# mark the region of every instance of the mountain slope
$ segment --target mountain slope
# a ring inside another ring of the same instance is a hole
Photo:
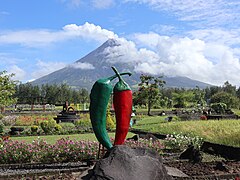
[[[133,64],[128,64],[119,62],[115,62],[113,65],[108,59],[108,55],[105,51],[105,49],[110,47],[121,46],[118,41],[110,39],[104,43],[99,47],[74,63],[62,69],[56,71],[50,74],[40,78],[32,82],[33,85],[50,84],[58,84],[65,83],[69,85],[74,88],[84,88],[91,89],[94,82],[100,78],[107,77],[115,74],[111,69],[111,66],[115,66],[120,72],[124,72],[128,71],[134,74],[130,77],[123,77],[130,85],[134,85],[138,84],[140,80],[139,78],[140,74],[133,72],[134,68]],[[184,77],[166,77],[162,78],[166,81],[166,86],[169,87],[195,88],[197,86],[201,88],[204,88],[211,85],[201,82],[197,81]]]

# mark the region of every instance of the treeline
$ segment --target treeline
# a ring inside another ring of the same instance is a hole
[[[197,87],[193,89],[175,88],[165,88],[165,82],[161,80],[162,76],[157,78],[152,76],[144,75],[140,76],[141,82],[138,86],[138,90],[133,93],[133,100],[134,106],[144,107],[148,107],[148,114],[150,114],[151,108],[172,108],[205,107],[215,103],[222,103],[226,105],[226,108],[240,108],[240,87],[232,86],[227,80],[223,86],[214,86],[208,87],[204,89]]]
[[[158,79],[158,84],[156,84],[157,80],[153,78],[147,82],[139,84],[139,89],[133,93],[133,102],[134,106],[143,106],[153,108],[182,108],[191,107],[204,106],[215,103],[225,103],[227,106],[227,108],[240,108],[240,87],[233,86],[229,82],[225,82],[223,86],[214,86],[208,87],[204,89],[197,87],[193,89],[175,88],[165,88],[164,85],[166,84]],[[14,97],[17,99],[17,104],[63,104],[66,100],[70,103],[89,103],[89,92],[85,89],[76,90],[65,84],[57,85],[50,85],[34,86],[29,83],[24,84],[16,85]]]
[[[17,103],[20,104],[62,104],[66,102],[67,101],[70,103],[85,103],[89,101],[89,94],[87,90],[85,89],[76,90],[65,84],[57,85],[56,84],[52,85],[46,84],[47,85],[38,86],[34,86],[30,83],[25,83],[27,84],[21,84],[17,85],[16,84],[14,97],[17,99]]]
[[[227,81],[221,86],[213,86],[202,89],[198,87],[193,89],[175,88],[165,88],[166,82],[162,81],[162,77],[155,77],[147,75],[141,75],[137,91],[133,92],[133,103],[135,107],[140,106],[138,107],[146,106],[150,115],[150,108],[180,108],[206,106],[216,103],[224,103],[227,108],[240,108],[240,87],[233,86]],[[23,84],[19,84],[15,81],[11,80],[13,74],[8,75],[5,70],[4,72],[0,72],[0,107],[2,112],[4,107],[15,103],[20,104],[62,104],[66,102],[78,104],[79,103],[89,103],[89,92],[85,89],[76,90],[65,84],[57,85],[56,84],[52,85],[47,84],[40,86],[35,86],[30,83]]]

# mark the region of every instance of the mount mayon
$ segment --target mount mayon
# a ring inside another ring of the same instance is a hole
[[[30,82],[34,85],[51,84],[60,84],[64,83],[76,89],[83,88],[90,90],[92,86],[96,80],[114,75],[114,73],[111,67],[114,66],[118,69],[119,72],[131,72],[132,76],[129,77],[124,75],[124,79],[133,87],[137,87],[135,86],[140,82],[140,78],[141,73],[137,72],[134,72],[134,63],[128,62],[127,61],[123,62],[117,59],[121,54],[114,55],[110,54],[109,48],[113,48],[121,46],[120,42],[113,39],[109,39],[99,47],[82,58],[71,64],[63,68],[52,73],[35,80],[35,81]],[[195,80],[185,77],[169,77],[163,76],[162,79],[166,81],[165,87],[193,88],[197,86],[200,88],[204,88],[212,85]]]

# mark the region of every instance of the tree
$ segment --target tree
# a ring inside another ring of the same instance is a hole
[[[183,91],[175,92],[173,93],[173,97],[174,107],[179,108],[185,108],[187,106],[187,102],[192,102],[194,97],[194,95],[193,91],[181,90]]]
[[[141,82],[140,82],[138,86],[139,86],[139,90],[138,91],[142,98],[146,99],[146,101],[148,108],[148,115],[152,115],[151,114],[150,112],[152,107],[157,101],[160,96],[160,94],[159,87],[163,87],[165,83],[166,82],[161,79],[163,77],[156,77],[148,75],[143,75],[143,73],[140,77]]]
[[[211,99],[211,103],[225,103],[227,106],[227,108],[236,108],[238,105],[238,99],[235,95],[234,97],[233,95],[226,92],[220,91],[222,92],[219,92],[213,95]]]
[[[240,87],[239,87],[236,92],[237,97],[240,99]]]
[[[196,87],[197,88],[193,90],[194,95],[194,99],[195,103],[196,103],[202,106],[205,104],[204,98],[205,96],[205,91],[200,89],[197,85]]]
[[[223,88],[223,91],[228,93],[234,96],[236,96],[236,86],[231,85],[227,80],[224,84],[222,90]]]
[[[5,112],[4,111],[5,106],[11,105],[12,104],[16,102],[16,98],[13,97],[13,96],[15,92],[16,81],[15,81],[11,79],[14,75],[15,74],[7,74],[7,71],[3,71],[1,72],[0,73],[0,101],[1,113]]]

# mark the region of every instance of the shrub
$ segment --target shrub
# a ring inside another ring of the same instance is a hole
[[[51,119],[47,121],[46,120],[41,122],[40,125],[42,129],[44,132],[44,133],[48,134],[49,133],[53,133],[55,131],[55,127],[57,123],[56,122],[54,119]]]
[[[54,117],[52,115],[48,115],[46,116],[34,116],[34,124],[39,126],[41,122],[47,120],[48,121]]]
[[[113,118],[109,109],[108,109],[107,113],[106,122],[106,129],[109,130],[113,130],[115,128],[115,124],[114,123]]]
[[[60,123],[61,127],[62,125],[63,130],[69,131],[67,130],[75,129],[75,124],[71,123]]]
[[[186,148],[190,145],[192,145],[196,148],[200,149],[201,146],[203,142],[203,139],[197,136],[193,137],[187,136],[186,135],[173,133],[172,135],[167,135],[164,142],[165,146],[171,149],[173,149],[182,150]]]
[[[16,121],[15,125],[18,126],[29,126],[34,125],[34,120],[32,116],[28,116],[24,115],[25,116],[19,116]]]
[[[4,115],[0,114],[0,120],[3,119]]]
[[[40,124],[41,127],[44,132],[45,133],[49,133],[48,122],[49,121],[42,121]]]
[[[157,151],[157,152],[161,154],[163,149],[166,147],[160,142],[162,141],[158,140],[153,141],[152,139],[148,140],[149,139],[143,139],[141,138],[137,141],[131,140],[127,140],[125,141],[125,145],[127,145],[134,148],[136,147],[140,147],[153,149]]]
[[[0,134],[2,134],[4,129],[4,125],[2,121],[0,119]]]
[[[31,127],[31,132],[32,134],[36,134],[38,130],[38,126],[34,125],[32,126]]]
[[[37,139],[31,143],[22,142],[10,140],[3,141],[0,150],[0,164],[21,163],[52,163],[71,162],[75,162],[84,160],[89,159],[96,159],[99,147],[99,143],[95,141],[75,141],[68,138],[63,138],[58,140],[55,144],[52,145],[41,139]],[[131,147],[145,147],[153,149],[161,153],[161,151],[164,147],[160,141],[154,141],[154,142],[147,140],[140,139],[139,141],[126,141],[125,144]]]
[[[62,126],[58,124],[55,125],[55,130],[59,132],[60,131],[62,131]]]
[[[224,103],[213,103],[212,102],[211,107],[215,112],[222,114],[225,113],[226,108],[227,110],[227,105]]]
[[[17,121],[18,116],[12,115],[8,115],[10,116],[4,116],[2,119],[3,124],[6,126],[12,126],[16,124],[16,119]]]
[[[33,150],[31,144],[28,144],[24,142],[15,141],[9,140],[7,140],[2,142],[2,145],[0,149],[0,163],[3,164],[19,163],[23,163],[30,162],[31,159],[33,155]]]
[[[92,130],[92,125],[90,119],[85,119],[81,120],[81,119],[75,122],[76,128],[85,132],[91,132]]]

